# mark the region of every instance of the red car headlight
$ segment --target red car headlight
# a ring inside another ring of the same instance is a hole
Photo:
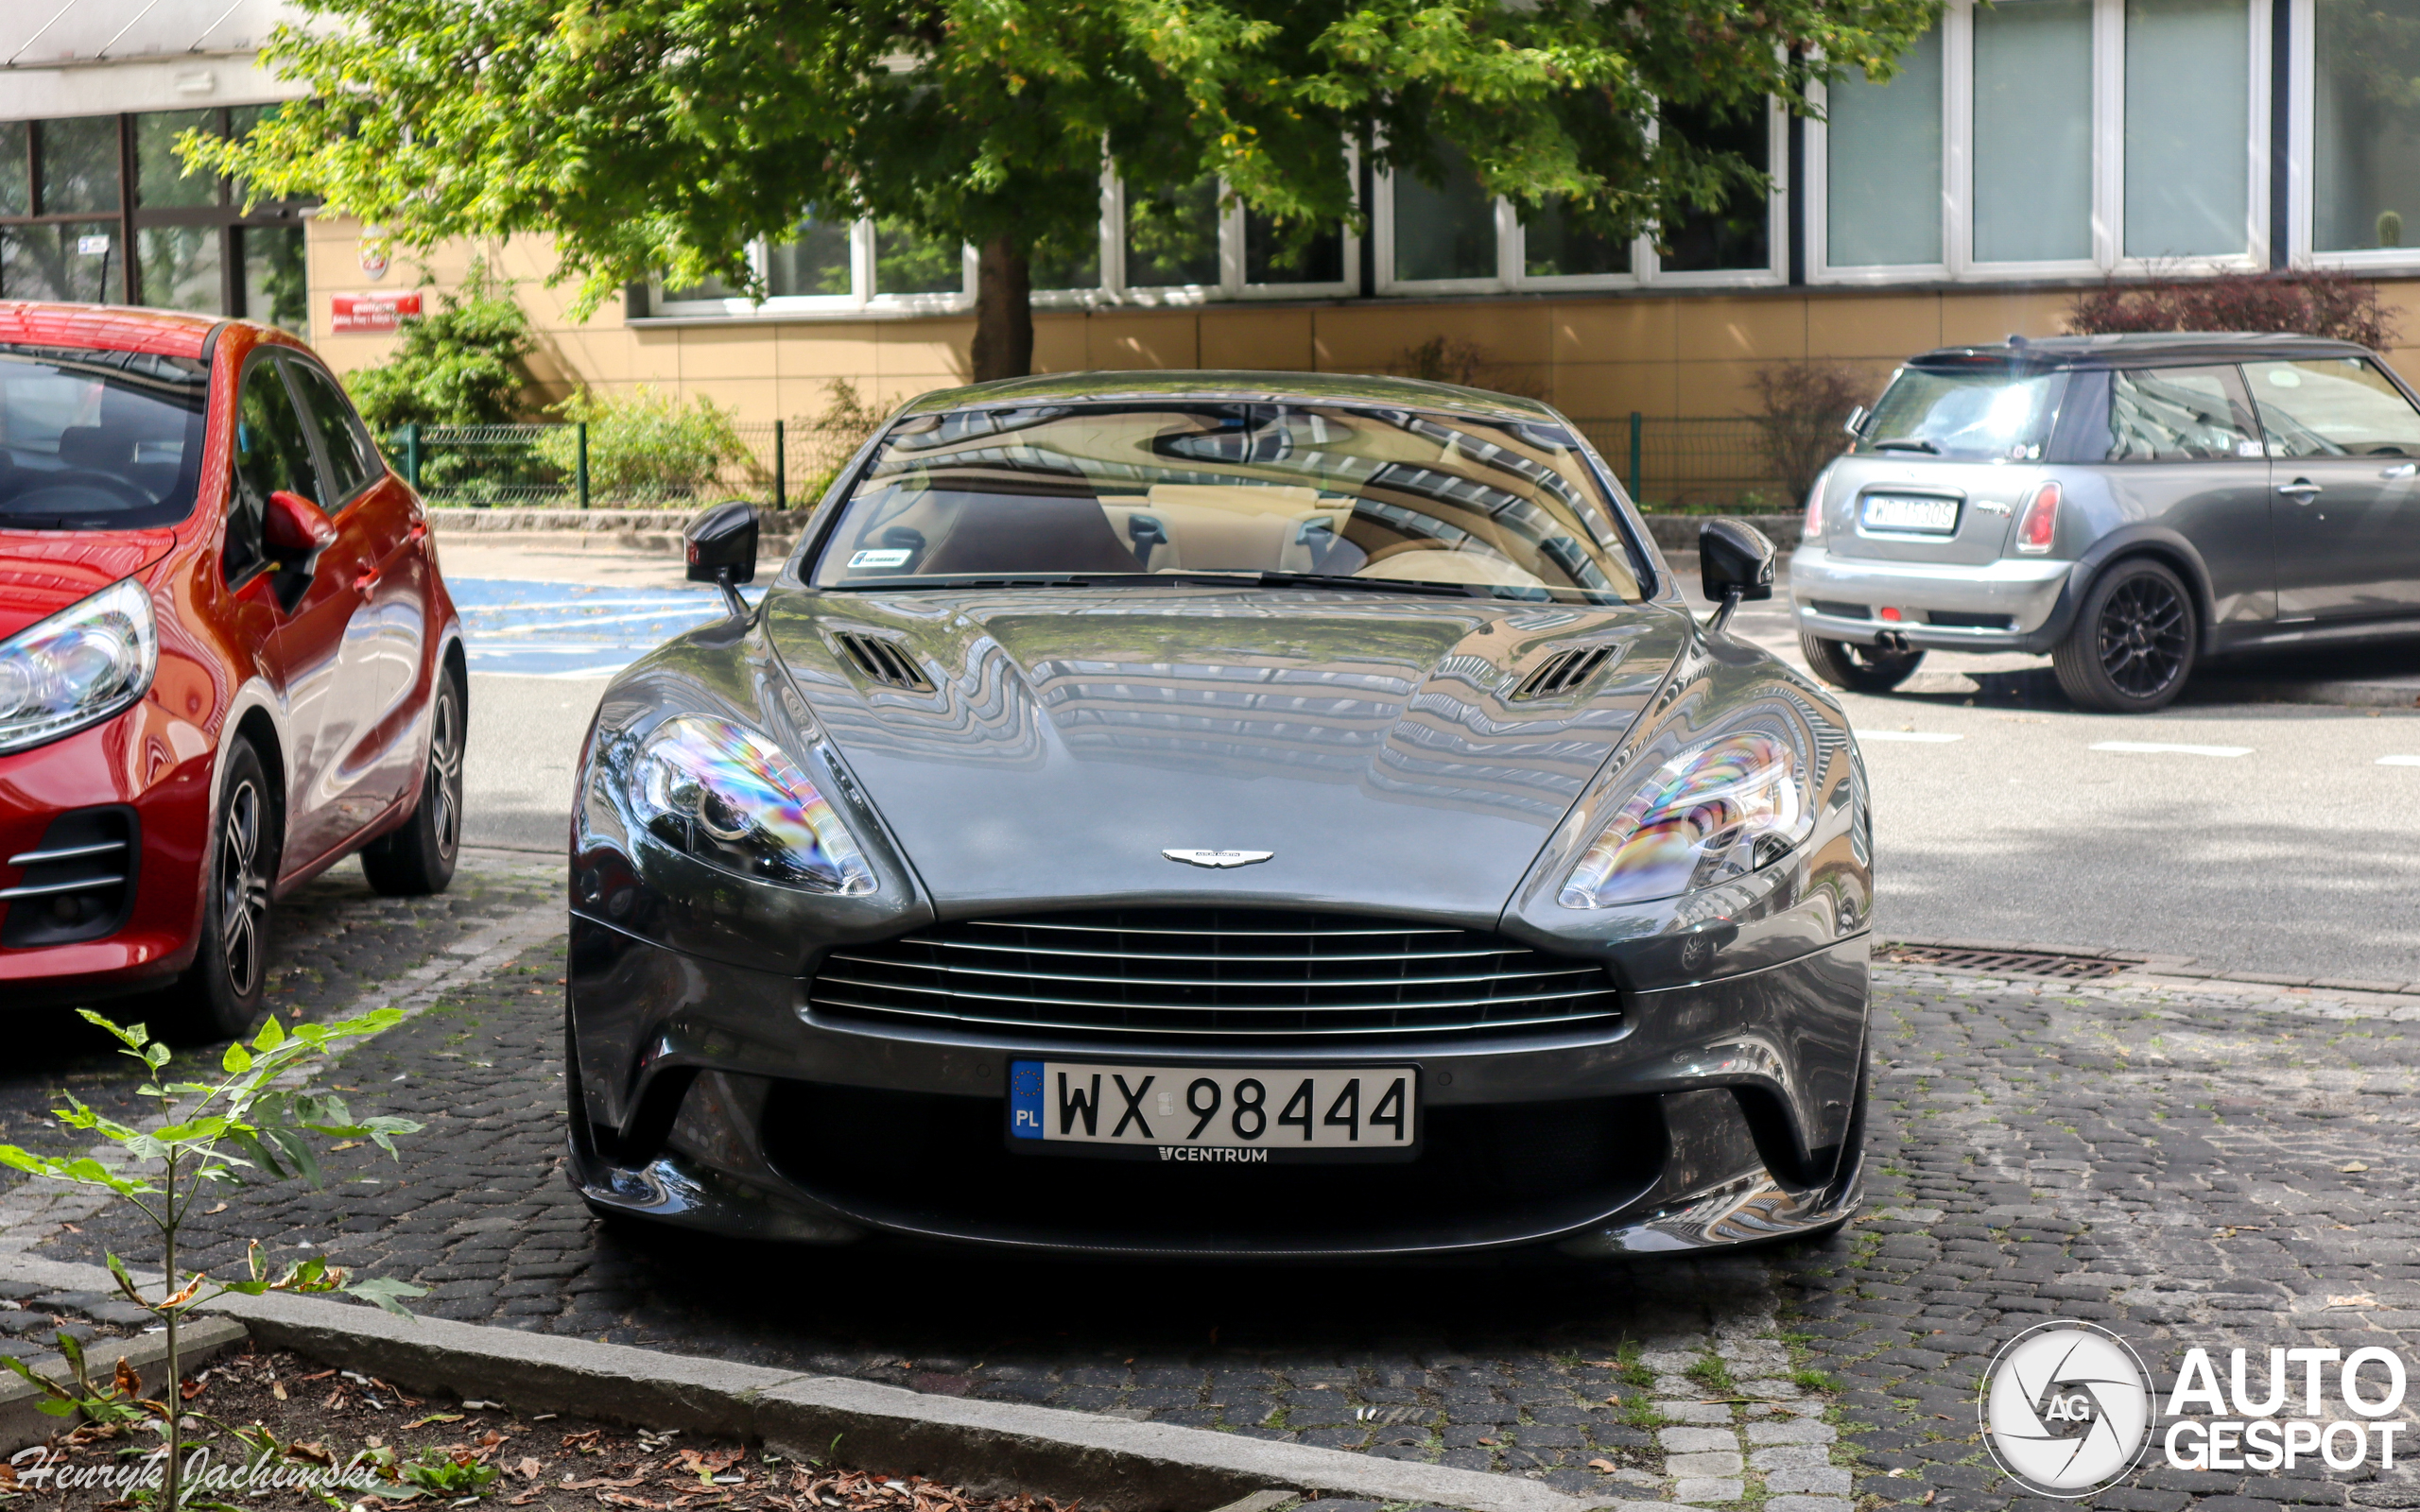
[[[30,747],[114,715],[139,699],[149,686],[158,662],[158,636],[150,596],[143,584],[130,578],[110,586],[0,642],[0,753]]]

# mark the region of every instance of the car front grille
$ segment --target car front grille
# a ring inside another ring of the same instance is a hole
[[[1045,1029],[1091,1038],[1278,1042],[1342,1036],[1475,1036],[1611,1029],[1621,1021],[1619,995],[1600,964],[1547,954],[1485,932],[1353,916],[1216,909],[1125,909],[959,921],[932,925],[890,941],[844,947],[826,957],[810,988],[810,1009],[831,1019]]]

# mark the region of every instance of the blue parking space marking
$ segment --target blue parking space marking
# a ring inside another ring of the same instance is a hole
[[[562,678],[594,678],[613,675],[669,638],[723,616],[721,597],[710,588],[664,589],[475,577],[448,579],[448,587],[462,617],[471,671]],[[742,590],[752,604],[762,591]]]

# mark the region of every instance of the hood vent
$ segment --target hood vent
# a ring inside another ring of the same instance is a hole
[[[845,657],[867,678],[879,684],[920,692],[931,692],[933,687],[903,646],[890,640],[863,633],[842,631],[834,633],[834,639]]]
[[[1523,679],[1511,696],[1516,700],[1530,700],[1557,696],[1578,689],[1610,662],[1617,648],[1611,645],[1573,647],[1552,654]]]

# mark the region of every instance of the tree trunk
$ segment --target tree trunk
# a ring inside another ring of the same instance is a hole
[[[1003,235],[984,244],[979,248],[976,306],[977,327],[972,346],[973,379],[977,382],[1028,375],[1031,369],[1033,336],[1028,256],[1025,249]]]

